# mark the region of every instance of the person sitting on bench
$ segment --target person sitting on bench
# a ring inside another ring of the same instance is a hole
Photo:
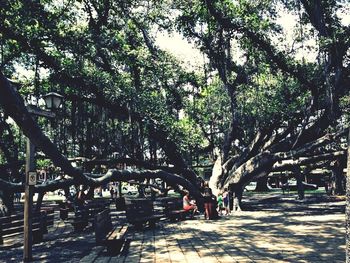
[[[192,211],[192,218],[198,210],[198,209],[193,200],[190,199],[190,196],[188,191],[185,191],[185,194],[183,198],[183,209],[186,211]]]

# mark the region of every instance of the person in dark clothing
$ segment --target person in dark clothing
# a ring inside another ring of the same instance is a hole
[[[205,219],[211,220],[214,219],[218,219],[219,217],[217,211],[217,201],[215,195],[212,194],[212,192],[211,188],[207,187],[204,191],[204,201],[205,215]]]

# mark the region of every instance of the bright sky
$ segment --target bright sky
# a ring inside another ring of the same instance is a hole
[[[167,51],[172,54],[180,60],[184,62],[184,64],[188,66],[188,68],[202,67],[204,63],[203,59],[203,54],[197,49],[193,43],[189,43],[188,41],[183,39],[179,33],[174,33],[170,35],[165,33],[159,33],[156,38],[156,42],[159,47],[163,50]]]

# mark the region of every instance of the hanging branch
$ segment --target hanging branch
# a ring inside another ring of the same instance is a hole
[[[257,32],[253,32],[252,30],[248,28],[244,25],[237,22],[229,17],[225,16],[222,12],[216,9],[215,5],[215,1],[207,0],[202,0],[206,5],[208,9],[210,14],[217,20],[219,24],[228,30],[234,30],[242,34],[252,41],[253,44],[266,54],[265,55],[283,71],[288,74],[292,76],[298,80],[310,90],[316,102],[319,94],[317,85],[313,83],[306,78],[304,74],[303,69],[288,61],[285,54],[284,54],[272,46],[271,41],[264,36]]]

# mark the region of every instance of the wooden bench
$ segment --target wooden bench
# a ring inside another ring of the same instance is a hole
[[[166,200],[163,202],[164,208],[164,214],[172,221],[180,220],[184,220],[189,213],[189,212],[183,209],[183,203],[182,199],[175,198],[177,199],[172,199]]]
[[[86,205],[75,205],[74,210],[74,217],[70,222],[73,226],[75,232],[79,232],[83,231],[88,224],[88,209]]]
[[[99,213],[108,208],[109,210],[110,202],[103,200],[98,200],[96,201],[94,200],[87,203],[88,211],[89,222],[94,223],[94,219],[95,215]]]
[[[142,199],[138,198],[140,199],[126,199],[126,215],[128,223],[132,224],[133,225],[138,229],[142,228],[143,224],[148,223],[150,227],[154,227],[157,221],[159,221],[164,215],[159,214],[159,215],[154,214],[154,212],[153,201],[149,199]]]
[[[23,213],[19,215],[15,215],[0,217],[0,245],[4,245],[4,239],[12,237],[18,235],[23,234],[24,230],[24,220]],[[38,213],[33,213],[32,220],[32,229],[33,243],[40,243],[43,239],[43,234],[47,233],[47,212],[40,212]]]
[[[59,215],[60,219],[64,220],[68,219],[68,215],[70,211],[74,212],[74,209],[71,203],[65,202],[59,201],[61,202],[57,202],[59,207]]]
[[[128,227],[126,226],[119,226],[113,227],[111,221],[110,210],[106,209],[101,212],[97,213],[94,217],[95,234],[96,244],[98,245],[102,245],[107,247],[107,253],[114,255],[120,253],[121,250],[125,241],[125,237]]]
[[[41,213],[43,213],[47,216],[44,217],[45,223],[44,221],[45,232],[43,233],[47,234],[48,232],[48,227],[54,225],[54,208],[50,207],[42,207],[41,209]]]
[[[126,209],[125,198],[123,197],[117,197],[115,200],[116,210],[119,211],[125,211]]]
[[[75,216],[71,223],[73,225],[74,231],[79,232],[83,231],[89,224],[89,223],[94,224],[94,216],[108,207],[109,207],[109,203],[107,202],[97,202],[92,201],[80,206],[76,206],[75,209]]]

